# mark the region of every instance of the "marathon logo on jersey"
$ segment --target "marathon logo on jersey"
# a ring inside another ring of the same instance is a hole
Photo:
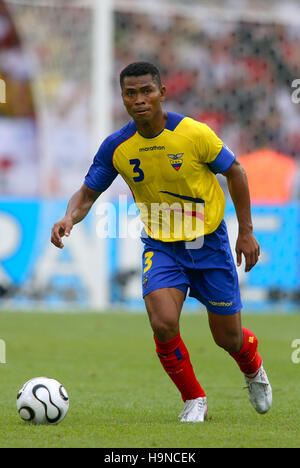
[[[177,171],[179,170],[182,165],[183,161],[182,157],[184,153],[180,153],[175,155],[173,154],[168,154],[169,159],[170,157],[170,162],[173,168]]]
[[[152,147],[147,147],[139,148],[139,150],[140,152],[147,151],[161,150],[165,150],[165,146],[150,146]]]

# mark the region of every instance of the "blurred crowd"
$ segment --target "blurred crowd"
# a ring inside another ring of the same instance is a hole
[[[245,154],[262,147],[272,148],[296,158],[300,158],[300,106],[293,103],[291,98],[293,90],[291,86],[294,79],[300,77],[300,30],[298,26],[268,25],[253,23],[230,23],[204,19],[203,23],[189,18],[128,14],[116,14],[116,61],[118,70],[137,58],[154,62],[161,70],[168,92],[167,108],[209,123],[221,137],[225,141],[239,154]],[[117,127],[126,117],[117,103],[115,111],[118,116]]]
[[[119,72],[130,62],[140,60],[152,61],[160,68],[167,91],[166,108],[207,123],[237,155],[244,156],[260,149],[269,149],[300,162],[300,104],[292,102],[292,81],[300,77],[300,29],[294,25],[266,24],[193,19],[176,16],[140,14],[117,12],[115,16],[115,63],[113,103],[114,131],[129,121],[122,104],[119,87]],[[28,60],[14,24],[0,0],[0,77],[7,82],[7,104],[0,104],[0,193],[5,194],[39,194],[43,188],[38,182],[42,151],[38,149],[39,125],[34,96],[34,83],[42,76],[51,83],[51,100],[44,102],[49,106],[46,141],[50,151],[49,178],[54,179],[49,191],[55,196],[69,196],[72,189],[81,182],[85,171],[92,158],[89,145],[90,133],[89,109],[91,64],[87,58],[91,54],[89,41],[78,41],[92,24],[86,10],[69,8],[65,21],[55,15],[62,28],[50,28],[51,34],[41,33],[32,44],[37,53]],[[45,25],[22,10],[22,25],[26,31],[26,20],[30,31],[45,30]],[[61,31],[72,17],[72,31],[63,38]],[[23,178],[23,184],[18,184],[16,177]],[[55,81],[52,75],[51,66],[55,68]],[[56,54],[54,66],[52,55]],[[79,85],[82,92],[78,94]]]
[[[31,87],[31,69],[22,50],[19,36],[14,25],[7,14],[4,4],[0,2],[0,77],[5,83],[5,103],[0,104],[0,193],[14,195],[35,194],[38,190],[38,170],[39,164],[36,143],[36,118]]]
[[[91,160],[91,127],[90,123],[91,83],[91,57],[92,11],[86,8],[33,6],[29,3],[17,4],[0,1],[0,77],[6,82],[6,104],[0,104],[0,194],[15,195],[64,197],[75,191],[82,182]]]

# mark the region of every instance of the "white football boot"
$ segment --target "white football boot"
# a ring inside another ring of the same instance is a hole
[[[194,399],[185,401],[185,405],[183,411],[180,413],[179,418],[181,422],[204,422],[207,415],[208,410],[207,401],[206,397],[201,397]]]
[[[255,377],[251,378],[245,375],[246,385],[247,390],[248,388],[248,396],[250,401],[252,405],[258,413],[263,414],[267,412],[271,408],[272,402],[272,389],[265,371],[262,364]]]

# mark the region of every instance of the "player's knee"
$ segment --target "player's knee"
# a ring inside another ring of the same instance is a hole
[[[176,320],[162,320],[158,317],[154,318],[152,318],[151,323],[152,328],[154,333],[156,337],[159,341],[168,341],[171,339],[179,333],[179,329],[178,324]]]

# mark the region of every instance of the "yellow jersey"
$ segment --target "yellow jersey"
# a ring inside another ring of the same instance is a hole
[[[224,216],[225,198],[215,174],[224,172],[229,169],[235,160],[235,156],[216,134],[205,124],[179,114],[169,112],[165,128],[153,138],[146,138],[139,134],[134,121],[130,121],[127,125],[104,140],[85,178],[85,184],[94,191],[104,192],[119,173],[131,189],[147,234],[152,238],[167,242],[182,240],[189,241],[203,235],[209,234],[216,230]]]

